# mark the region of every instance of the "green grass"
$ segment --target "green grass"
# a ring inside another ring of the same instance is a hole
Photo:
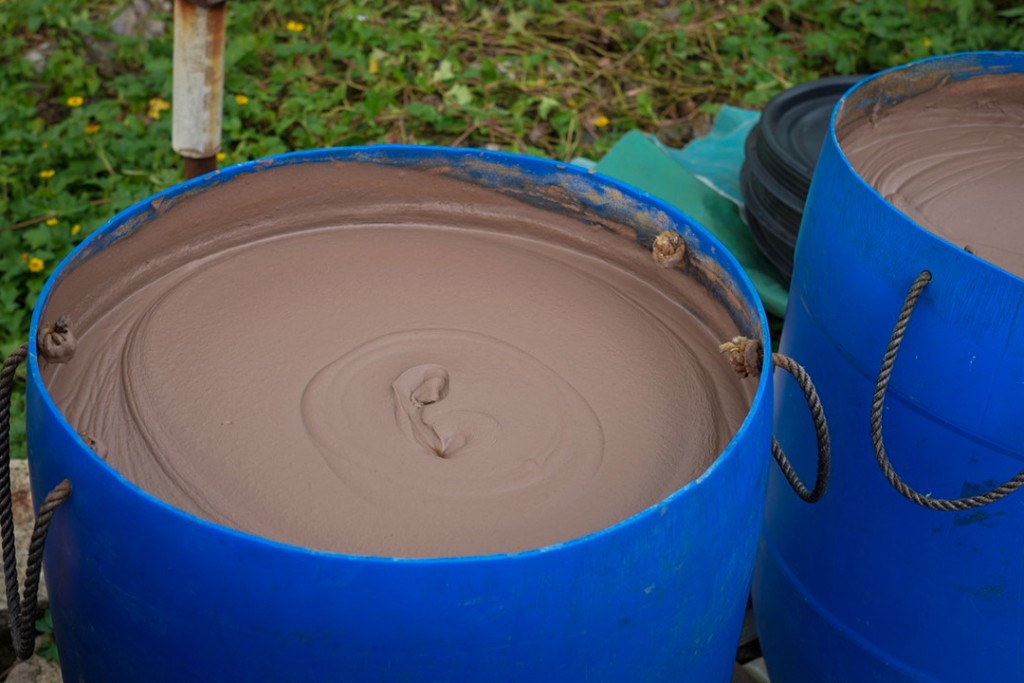
[[[1024,49],[1022,11],[1006,0],[788,0],[776,2],[497,1],[392,2],[303,0],[291,3],[229,0],[224,165],[296,149],[387,142],[493,147],[563,159],[604,154],[625,131],[638,128],[659,134],[668,144],[683,145],[725,102],[758,109],[783,88],[832,73],[865,73],[934,54],[981,49]],[[125,4],[101,0],[0,0],[0,64],[0,351],[7,352],[26,339],[30,314],[46,277],[69,250],[118,211],[181,180],[180,162],[170,149],[171,113],[158,105],[171,99],[171,34],[147,41],[116,36],[109,29],[111,17]],[[14,452],[23,455],[22,399],[15,399]],[[41,72],[25,56],[43,45],[52,49]]]

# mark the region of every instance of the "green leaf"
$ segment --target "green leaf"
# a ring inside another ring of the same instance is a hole
[[[449,89],[446,93],[446,97],[454,101],[461,106],[465,106],[469,104],[473,101],[473,95],[469,88],[463,84],[456,84]]]
[[[446,59],[441,61],[437,69],[434,70],[431,78],[432,82],[444,82],[453,79],[455,75],[453,70],[452,63]]]
[[[50,662],[59,663],[59,654],[56,642],[49,641],[41,644],[37,649],[37,654],[44,659]]]
[[[538,115],[541,120],[546,120],[552,112],[559,107],[561,103],[554,98],[545,96],[547,97],[542,97],[538,106]]]
[[[526,33],[527,29],[526,25],[529,20],[533,18],[533,12],[529,10],[524,10],[518,11],[514,10],[510,10],[508,15],[509,33]]]
[[[425,121],[436,121],[441,118],[441,114],[436,107],[420,102],[412,102],[406,108],[406,113],[411,117]]]
[[[26,230],[22,234],[23,240],[28,247],[33,250],[38,249],[49,243],[52,236],[51,228],[43,224],[37,226]]]
[[[36,630],[45,634],[53,634],[54,630],[52,618],[52,612],[48,607],[42,617],[36,621],[35,626]]]

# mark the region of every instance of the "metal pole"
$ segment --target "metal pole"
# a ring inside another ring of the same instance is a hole
[[[224,83],[225,9],[224,0],[174,0],[174,24],[173,115],[172,148],[183,157],[186,180],[217,169],[216,155],[220,149],[221,139]]]

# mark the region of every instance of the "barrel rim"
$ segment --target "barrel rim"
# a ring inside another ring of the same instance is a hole
[[[880,81],[904,71],[935,71],[937,75],[958,79],[984,75],[994,75],[1007,72],[1024,74],[1024,51],[993,50],[952,53],[925,58],[889,68],[867,77],[850,87],[835,105],[831,114],[826,142],[834,146],[845,169],[875,197],[911,225],[944,246],[979,264],[999,271],[1019,282],[1024,283],[1024,278],[972,253],[966,251],[958,245],[938,235],[924,227],[881,195],[876,188],[865,180],[853,166],[838,139],[837,128],[843,124],[844,107],[852,96],[864,94],[865,90],[878,86]],[[972,67],[959,74],[947,69],[935,68],[946,64],[962,64]],[[997,67],[999,59],[1019,62],[1019,68],[1011,71],[1008,66]],[[903,97],[894,96],[892,104],[902,101]]]
[[[760,327],[759,335],[765,349],[771,349],[766,312],[753,284],[736,259],[716,237],[688,215],[659,198],[616,179],[568,163],[509,152],[424,145],[369,145],[296,151],[241,163],[180,183],[141,200],[117,213],[75,248],[58,264],[40,292],[31,320],[28,361],[28,382],[36,389],[43,404],[92,464],[126,488],[128,493],[187,523],[198,524],[240,542],[263,545],[279,552],[357,562],[424,565],[456,564],[530,558],[581,545],[624,530],[703,487],[730,461],[738,457],[739,446],[763,410],[771,410],[771,353],[765,353],[757,388],[745,419],[724,449],[702,474],[665,498],[612,525],[577,538],[519,552],[441,557],[396,557],[353,554],[316,549],[276,540],[214,522],[172,505],[134,483],[91,450],[54,402],[41,374],[36,340],[46,305],[63,272],[95,252],[131,234],[154,216],[154,209],[249,173],[299,163],[346,161],[375,164],[375,158],[407,159],[438,157],[459,160],[475,157],[501,165],[515,165],[529,172],[567,173],[594,184],[614,189],[630,199],[665,213],[679,230],[700,237],[698,253],[723,265],[733,291]]]

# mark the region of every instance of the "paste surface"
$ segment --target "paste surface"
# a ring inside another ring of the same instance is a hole
[[[754,382],[741,383],[717,350],[717,343],[737,334],[736,324],[705,287],[678,270],[659,268],[646,250],[624,235],[561,212],[537,208],[493,190],[422,171],[346,163],[306,164],[252,173],[164,207],[142,229],[82,262],[61,280],[47,306],[47,317],[70,313],[79,345],[71,362],[43,369],[49,389],[74,428],[103,444],[100,455],[130,480],[165,501],[209,520],[295,545],[358,554],[400,557],[477,555],[537,548],[606,528],[658,502],[701,474],[725,448],[748,412]]]
[[[1024,278],[1024,74],[980,76],[951,82],[888,107],[846,129],[840,137],[841,148],[858,174],[896,207],[926,229],[1016,275]]]

